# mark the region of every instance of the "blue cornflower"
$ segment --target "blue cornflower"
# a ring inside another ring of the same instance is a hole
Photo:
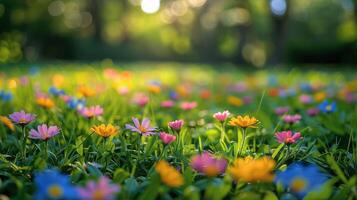
[[[11,92],[1,91],[0,92],[0,99],[3,101],[11,101],[13,97],[12,93]]]
[[[324,100],[321,104],[320,103],[318,107],[320,111],[326,113],[335,112],[337,108],[336,103],[336,102],[329,103],[326,99],[325,102]]]
[[[170,99],[175,100],[177,100],[179,97],[178,93],[174,91],[170,91],[169,94]]]
[[[85,107],[85,101],[86,100],[82,99],[71,98],[67,103],[68,107],[72,109],[80,109],[84,107]]]
[[[327,179],[326,175],[320,172],[318,168],[314,165],[309,165],[305,166],[301,164],[296,163],[289,166],[286,170],[282,172],[278,172],[276,175],[275,182],[280,183],[284,186],[288,188],[295,194],[302,198],[311,191],[317,190],[324,184]]]
[[[50,87],[49,89],[49,93],[55,96],[60,96],[65,94],[64,90],[59,89],[55,87]]]
[[[34,197],[36,198],[33,198],[39,200],[46,199],[78,199],[78,192],[76,188],[72,185],[70,181],[69,176],[61,174],[56,170],[46,170],[41,172],[40,172],[35,175],[35,182],[37,189],[37,191]]]

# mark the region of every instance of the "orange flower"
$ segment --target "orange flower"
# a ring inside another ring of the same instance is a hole
[[[54,102],[49,98],[45,97],[40,97],[36,99],[36,102],[39,106],[50,109],[51,108],[55,106]]]
[[[0,116],[0,121],[11,130],[13,131],[15,130],[15,126],[14,125],[11,121],[10,119],[5,116]]]
[[[184,184],[184,180],[181,174],[173,167],[169,165],[166,161],[162,160],[156,164],[155,168],[159,175],[160,175],[162,182],[171,187],[179,187]]]
[[[118,129],[112,125],[110,124],[106,125],[104,124],[100,124],[102,125],[94,126],[90,129],[93,133],[94,132],[99,135],[106,138],[112,136],[116,135],[118,133]]]
[[[256,159],[251,158],[253,157],[247,156],[249,157],[235,159],[234,165],[230,167],[229,166],[228,171],[234,180],[238,181],[253,182],[269,182],[273,181],[275,175],[271,172],[274,170],[276,164],[274,160],[268,157],[264,157]]]
[[[83,96],[86,97],[90,97],[95,95],[96,94],[95,90],[89,87],[85,86],[81,86],[78,88],[78,92]]]
[[[256,128],[255,124],[256,125],[257,125],[259,121],[254,117],[251,117],[247,115],[243,117],[243,116],[240,115],[235,118],[233,118],[230,120],[229,125],[234,126],[238,126],[242,128]]]

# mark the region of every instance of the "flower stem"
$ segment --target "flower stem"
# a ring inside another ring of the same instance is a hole
[[[22,137],[23,135],[22,142],[22,156],[25,160],[26,156],[26,144],[27,136],[25,128],[25,126],[22,126]]]
[[[239,149],[238,155],[241,155],[241,153],[243,149],[245,143],[246,137],[246,128],[243,128],[242,131],[242,137],[243,135],[241,145]]]

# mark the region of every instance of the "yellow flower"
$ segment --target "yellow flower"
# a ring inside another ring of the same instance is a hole
[[[234,126],[238,126],[242,128],[256,128],[257,123],[259,122],[255,117],[251,117],[247,115],[245,116],[244,117],[239,115],[239,116],[236,117],[231,119],[229,123],[229,125]]]
[[[152,85],[148,86],[149,93],[150,92],[154,94],[158,94],[162,91],[161,90],[160,86],[155,85]]]
[[[164,183],[168,186],[173,187],[179,187],[184,184],[184,180],[181,174],[173,167],[169,165],[166,161],[162,160],[158,162],[155,167],[156,170],[159,174],[163,183]]]
[[[232,166],[228,168],[228,171],[234,180],[238,181],[253,182],[269,182],[273,181],[274,177],[273,171],[275,167],[275,161],[272,159],[268,157],[264,157],[256,159],[251,158],[253,157],[247,156],[249,157],[241,158],[237,158]]]
[[[314,95],[314,99],[318,102],[320,102],[326,99],[327,98],[327,94],[325,92],[321,91],[322,92],[319,92]]]
[[[14,125],[11,121],[10,119],[5,116],[0,116],[0,121],[11,130],[13,131],[15,130],[15,126]]]
[[[36,99],[36,103],[40,106],[41,106],[45,108],[49,108],[47,109],[54,107],[55,105],[53,101],[49,98],[44,97],[40,97]]]
[[[118,133],[118,129],[112,125],[110,124],[106,125],[104,124],[100,124],[102,125],[94,126],[90,129],[90,130],[101,136],[106,138],[107,137],[113,136],[117,134]]]
[[[242,98],[241,100],[240,98],[233,96],[229,96],[227,99],[228,103],[234,106],[242,106],[243,104]]]

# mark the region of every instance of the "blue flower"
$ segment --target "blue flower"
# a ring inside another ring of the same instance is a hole
[[[175,100],[177,100],[179,97],[178,93],[174,91],[170,91],[169,94],[170,99]]]
[[[1,91],[0,92],[0,99],[3,101],[11,101],[13,97],[12,93],[11,92]]]
[[[80,109],[84,107],[85,107],[85,101],[86,100],[82,99],[71,98],[67,103],[68,107],[72,109]]]
[[[55,87],[50,87],[49,89],[49,93],[55,96],[60,96],[65,94],[64,90],[59,89]]]
[[[335,112],[337,108],[336,103],[336,102],[329,103],[326,99],[325,102],[324,100],[321,104],[320,103],[318,107],[320,111],[326,113]]]
[[[61,174],[56,170],[46,170],[44,171],[36,174],[35,177],[35,182],[37,189],[34,200],[35,199],[39,200],[46,199],[78,199],[78,192],[76,188],[72,185],[70,181],[69,176]]]
[[[301,164],[291,164],[285,171],[277,173],[275,181],[276,183],[280,183],[284,186],[288,188],[295,194],[302,198],[311,191],[317,190],[324,184],[327,179],[326,175],[320,172],[318,168],[314,165],[309,165],[305,166]]]
[[[308,83],[301,83],[300,85],[300,89],[305,92],[311,92],[313,90],[312,86]]]

